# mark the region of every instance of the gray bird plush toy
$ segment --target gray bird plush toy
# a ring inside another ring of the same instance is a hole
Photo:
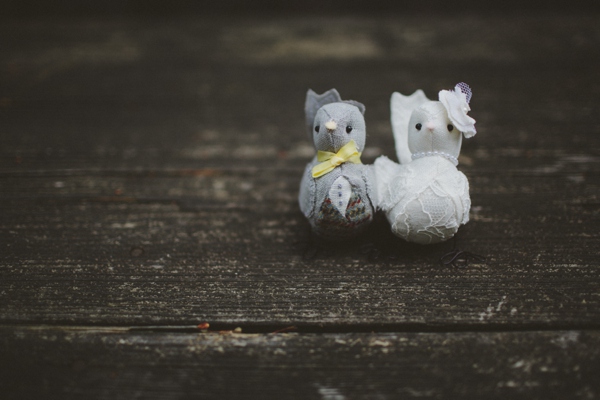
[[[374,170],[372,166],[363,165],[359,159],[365,145],[366,131],[364,116],[365,108],[363,104],[353,101],[342,101],[340,95],[334,88],[320,95],[311,90],[307,92],[305,107],[307,131],[315,146],[317,153],[311,162],[307,164],[300,186],[299,201],[301,210],[309,221],[313,232],[317,235],[328,240],[342,240],[360,233],[373,219],[377,205]]]

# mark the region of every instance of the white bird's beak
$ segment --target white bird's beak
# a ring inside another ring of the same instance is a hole
[[[334,132],[337,127],[337,125],[335,121],[331,120],[325,124],[326,129],[330,132],[328,133]]]

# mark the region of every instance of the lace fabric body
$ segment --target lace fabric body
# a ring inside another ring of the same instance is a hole
[[[417,159],[408,164],[399,165],[384,157],[380,157],[375,164],[378,181],[379,207],[385,212],[394,234],[403,238],[408,241],[423,244],[430,244],[442,242],[454,236],[460,225],[468,223],[470,206],[469,187],[467,179],[450,161],[438,155]]]

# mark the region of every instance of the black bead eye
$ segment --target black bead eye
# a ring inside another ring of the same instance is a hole
[[[318,133],[320,129],[320,127],[318,124],[316,127],[315,125],[314,131]]]
[[[454,128],[453,125],[449,124],[448,123],[447,128],[449,132],[453,131]]]
[[[353,127],[348,125],[347,127],[346,125],[346,131],[349,135],[352,131],[353,129]]]
[[[422,127],[422,124],[421,123],[417,123],[415,127],[416,127],[416,129],[420,131]]]

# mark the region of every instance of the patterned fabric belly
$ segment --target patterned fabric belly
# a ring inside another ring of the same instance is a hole
[[[371,222],[373,218],[373,213],[369,204],[364,202],[357,193],[353,191],[346,209],[345,215],[342,215],[334,205],[329,197],[326,197],[317,213],[313,227],[313,231],[320,236],[324,237],[331,240],[337,240],[344,239],[357,234]]]

